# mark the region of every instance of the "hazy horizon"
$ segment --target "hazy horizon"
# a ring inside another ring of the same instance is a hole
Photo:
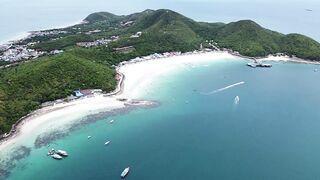
[[[192,0],[170,0],[156,1],[138,0],[134,2],[127,0],[118,1],[112,0],[106,1],[92,0],[90,1],[80,0],[75,3],[73,1],[51,0],[45,0],[40,3],[35,0],[24,1],[20,0],[5,0],[0,3],[0,15],[4,20],[3,24],[0,28],[0,42],[2,42],[16,37],[24,32],[66,26],[79,22],[89,14],[100,11],[105,11],[119,15],[124,15],[142,11],[146,9],[159,9],[164,8],[173,10],[178,12],[197,21],[218,22],[223,22],[227,23],[244,19],[250,19],[255,21],[266,28],[278,31],[282,33],[300,33],[311,37],[320,42],[320,34],[316,31],[320,24],[319,20],[320,18],[320,2],[312,1],[307,2],[299,0],[292,1],[286,0],[281,2],[277,1],[265,2],[261,0],[252,2],[247,0],[238,1],[232,0],[223,1],[219,0],[202,0],[198,1]],[[306,11],[306,9],[311,9],[314,11]]]

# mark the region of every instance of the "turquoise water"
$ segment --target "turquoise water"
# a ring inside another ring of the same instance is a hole
[[[46,157],[47,147],[32,150],[30,155],[24,159],[19,161],[7,179],[13,180],[28,179],[38,180],[71,179],[120,179],[120,174],[125,167],[130,166],[131,170],[127,179],[137,180],[146,179],[182,179],[186,180],[203,179],[239,179],[243,180],[252,179],[281,180],[285,179],[296,180],[301,179],[308,180],[320,179],[320,110],[320,86],[317,82],[320,77],[320,72],[314,72],[316,65],[285,63],[273,63],[273,69],[253,69],[245,66],[246,60],[225,60],[193,68],[188,68],[161,76],[154,84],[153,88],[145,92],[143,98],[160,101],[160,106],[149,109],[138,109],[111,117],[102,118],[98,121],[71,132],[68,136],[52,143],[51,147],[66,149],[71,156],[61,161],[56,161]],[[209,95],[205,94],[241,81],[246,83]],[[235,96],[240,96],[240,101],[238,105],[233,104]],[[103,145],[106,140],[112,140],[109,146]],[[115,123],[111,125],[107,123],[111,119],[115,119]],[[86,139],[88,135],[92,136],[91,140]]]

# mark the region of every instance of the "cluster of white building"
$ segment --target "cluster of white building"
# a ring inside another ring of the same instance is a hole
[[[69,33],[67,31],[57,30],[51,30],[49,31],[37,31],[31,32],[33,33],[29,36],[32,38],[33,37],[41,36],[39,37],[51,35],[65,34]]]
[[[87,42],[81,42],[77,43],[77,46],[83,47],[87,48],[94,47],[102,45],[106,45],[111,42],[114,41],[118,40],[120,38],[117,36],[113,36],[109,39],[104,39],[104,38],[96,40],[97,41]]]
[[[72,94],[66,98],[62,99],[59,99],[52,101],[45,102],[41,104],[41,107],[45,107],[52,106],[68,102],[74,101],[78,99],[89,98],[93,97],[97,95],[101,95],[103,92],[103,90],[99,89],[86,89],[84,90],[75,90],[73,94]]]
[[[42,51],[38,51],[33,49],[29,49],[28,46],[29,45],[6,45],[6,47],[7,48],[3,48],[0,50],[4,53],[0,54],[0,61],[16,62],[19,61],[33,59],[37,58],[44,55],[54,55],[59,54],[63,52],[63,50],[55,50],[48,52]],[[0,46],[3,47],[5,46],[5,45]]]
[[[13,62],[18,61],[32,59],[36,58],[45,54],[45,52],[41,51],[37,51],[32,49],[28,49],[26,45],[15,45],[17,46],[13,46],[5,50],[1,56],[0,54],[0,60],[5,61]]]
[[[0,52],[6,51],[8,49],[13,45],[0,45]]]
[[[122,27],[126,27],[130,26],[134,24],[134,21],[129,21],[125,22],[120,22],[120,24]]]
[[[128,61],[122,62],[118,65],[120,66],[124,66],[122,65],[128,64],[135,63],[148,60],[152,60],[162,58],[166,58],[170,57],[179,56],[190,55],[203,53],[207,52],[211,52],[215,50],[209,49],[204,49],[199,51],[197,50],[190,52],[183,53],[179,52],[166,52],[161,54],[157,53],[152,54],[147,56],[139,57],[132,59]]]
[[[138,32],[135,34],[130,36],[130,38],[139,38],[142,34],[142,32]]]
[[[95,30],[89,31],[84,34],[87,34],[88,35],[101,32],[101,30],[97,29]]]
[[[141,57],[137,57],[128,61],[121,62],[119,65],[121,66],[127,64],[139,62],[149,60],[155,59],[164,58],[175,56],[178,56],[182,54],[181,52],[164,52],[166,53],[158,54],[160,53],[155,53],[150,55]]]

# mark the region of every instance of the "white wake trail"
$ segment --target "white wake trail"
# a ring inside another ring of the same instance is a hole
[[[210,95],[223,91],[233,87],[238,86],[246,83],[243,81],[236,83],[219,89],[217,89],[208,93],[201,93],[205,95]]]

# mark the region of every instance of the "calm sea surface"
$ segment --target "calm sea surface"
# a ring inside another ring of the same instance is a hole
[[[127,179],[137,180],[148,179],[158,180],[171,179],[182,179],[186,180],[203,179],[246,180],[250,179],[269,180],[281,180],[285,179],[296,180],[309,180],[320,179],[320,85],[318,81],[320,77],[320,72],[313,71],[319,66],[313,65],[274,62],[272,69],[253,69],[245,66],[246,60],[225,60],[197,66],[187,65],[179,70],[160,77],[153,84],[152,88],[146,89],[141,98],[160,101],[160,106],[149,109],[137,109],[125,114],[120,114],[112,117],[100,118],[96,123],[90,124],[72,132],[65,138],[52,142],[50,147],[66,149],[71,156],[61,161],[57,161],[45,156],[49,148],[32,149],[30,156],[18,161],[15,168],[11,169],[11,174],[7,179],[14,180],[31,179],[35,180],[100,179],[120,179],[120,174],[125,167],[130,166],[131,170]],[[240,97],[239,103],[235,104],[234,100],[236,96]],[[109,146],[104,145],[105,140],[112,140]],[[115,123],[111,125],[106,122],[115,119]],[[86,139],[88,135],[92,136],[91,140]],[[239,85],[229,86],[236,83]]]

